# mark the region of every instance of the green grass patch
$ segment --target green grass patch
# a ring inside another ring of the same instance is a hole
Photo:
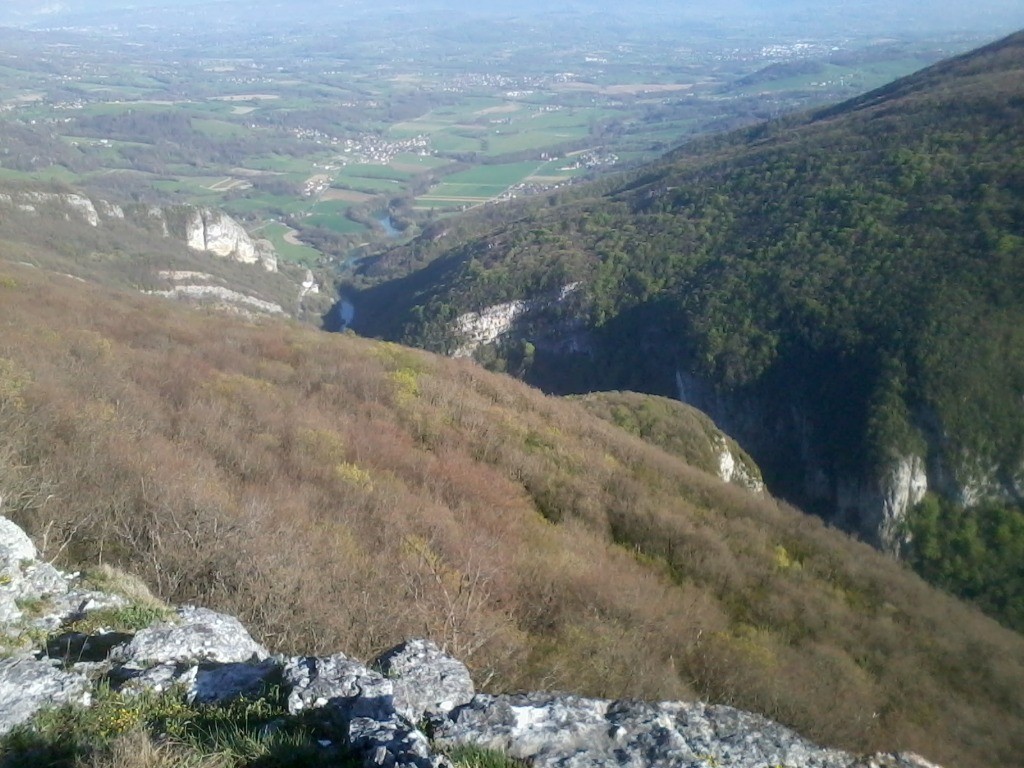
[[[0,738],[0,750],[5,768],[26,768],[44,765],[54,768],[76,768],[87,765],[127,768],[170,768],[178,766],[206,766],[220,768],[307,766],[345,765],[347,756],[338,749],[323,749],[316,741],[318,734],[310,719],[289,716],[279,691],[270,691],[267,697],[252,701],[240,700],[224,705],[187,705],[177,689],[167,693],[120,694],[101,688],[91,708],[69,706],[41,711],[30,721]]]
[[[465,744],[445,750],[445,754],[457,768],[525,768],[526,763],[515,759],[500,750],[490,749],[470,744]]]
[[[482,151],[480,144],[481,138],[473,138],[458,134],[448,130],[444,130],[436,133],[431,134],[431,143],[433,148],[438,151],[445,152],[477,152]]]
[[[137,101],[125,102],[118,101],[86,104],[76,116],[111,115],[145,112],[153,113],[167,111],[170,107],[167,105],[146,103]]]
[[[546,147],[561,145],[568,141],[573,141],[585,138],[589,130],[584,126],[557,132],[549,131],[522,131],[506,126],[502,126],[487,135],[484,139],[484,153],[489,156],[494,156],[531,150],[541,151]]]
[[[499,165],[483,165],[474,167],[446,177],[445,184],[476,185],[487,187],[495,187],[505,188],[522,180],[535,172],[543,164],[533,161]]]
[[[247,158],[244,164],[246,168],[253,170],[286,173],[304,174],[306,176],[312,175],[314,170],[311,158],[298,158],[288,155],[281,155],[273,154]]]
[[[448,217],[456,215],[461,211],[482,201],[459,202],[455,201],[425,197],[421,197],[416,199],[413,209],[419,211],[431,211],[436,212],[439,216]]]
[[[64,628],[65,631],[77,632],[86,635],[93,635],[105,630],[120,632],[135,632],[148,627],[155,623],[170,620],[176,614],[169,608],[147,605],[131,604],[120,608],[103,609],[91,612],[84,618]]]
[[[413,174],[395,169],[388,166],[372,164],[354,164],[345,166],[339,175],[339,178],[378,179],[387,179],[401,181],[406,181],[410,179]]]
[[[152,186],[159,191],[174,194],[183,195],[194,201],[207,201],[221,197],[223,193],[206,188],[203,184],[190,179],[163,179],[153,181]]]
[[[526,162],[501,165],[483,165],[474,167],[446,177],[443,181],[417,200],[417,204],[428,205],[439,203],[450,205],[471,204],[491,199],[500,195],[510,187],[526,180],[534,174],[561,175],[557,168],[561,163],[554,161],[543,163],[530,161]]]
[[[279,256],[283,260],[308,266],[314,266],[321,260],[322,254],[314,248],[304,245],[289,242],[284,238],[291,230],[288,226],[277,222],[272,222],[256,231],[256,236],[271,240]]]
[[[278,212],[285,214],[298,214],[303,213],[309,209],[309,201],[301,198],[286,196],[278,196],[252,191],[248,191],[245,196],[224,201],[221,205],[229,214],[246,216],[247,215],[265,216],[274,215]]]
[[[191,119],[192,128],[201,133],[212,138],[231,138],[247,134],[248,130],[243,126],[221,120],[196,118]]]
[[[340,234],[347,234],[367,231],[365,226],[348,218],[344,214],[338,213],[313,213],[304,219],[305,222],[313,226],[329,229]]]
[[[343,176],[336,179],[333,185],[338,188],[345,188],[369,194],[386,194],[393,195],[404,190],[404,184],[399,180],[384,178],[371,178],[352,176]]]
[[[390,164],[392,168],[410,173],[414,173],[423,172],[436,169],[450,164],[450,160],[430,155],[420,155],[408,153],[404,153],[395,156]],[[421,170],[416,171],[410,171],[406,170],[414,167]]]
[[[320,214],[333,215],[344,214],[357,203],[351,201],[337,200],[330,200],[328,201],[320,201],[314,204],[311,212],[314,214]]]
[[[51,166],[47,168],[26,172],[0,167],[0,180],[55,181],[60,181],[73,184],[81,177],[62,166]]]

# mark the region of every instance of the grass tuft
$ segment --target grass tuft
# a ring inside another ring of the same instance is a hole
[[[452,761],[456,768],[525,768],[528,763],[516,759],[499,750],[486,748],[471,744],[455,746],[445,751],[446,756]]]
[[[274,696],[253,701],[239,700],[226,705],[187,705],[179,690],[163,693],[121,694],[101,688],[91,708],[68,706],[46,710],[0,739],[0,764],[7,768],[32,768],[43,765],[59,768],[166,768],[184,766],[199,768],[299,768],[344,764],[345,756],[336,749],[325,749],[318,744],[314,726],[300,718],[289,716],[280,697]]]

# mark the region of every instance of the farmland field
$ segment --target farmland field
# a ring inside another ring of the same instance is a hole
[[[563,183],[572,177],[573,172],[559,170],[565,160],[552,160],[540,162],[526,162],[498,165],[482,165],[448,176],[428,193],[417,198],[416,205],[426,208],[460,208],[484,203],[497,198],[514,186],[531,182],[543,185]]]
[[[293,262],[312,266],[316,264],[321,255],[317,250],[296,242],[294,235],[295,231],[286,225],[276,222],[270,222],[255,230],[254,235],[270,240],[273,244],[280,257]]]

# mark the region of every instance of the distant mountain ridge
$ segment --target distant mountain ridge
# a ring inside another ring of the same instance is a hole
[[[636,174],[463,223],[453,222],[381,257],[365,271],[396,278],[362,294],[357,329],[442,351],[460,346],[458,319],[503,302],[526,301],[578,282],[571,300],[519,314],[504,335],[478,357],[518,363],[524,341],[537,349],[525,378],[551,390],[633,389],[680,396],[715,416],[754,455],[772,488],[889,549],[900,546],[906,510],[930,490],[967,506],[987,498],[1015,502],[1024,497],[1024,336],[1024,152],[1024,33],[1019,33],[841,105],[687,145]]]

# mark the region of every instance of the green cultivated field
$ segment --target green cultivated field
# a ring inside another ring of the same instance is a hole
[[[540,177],[549,182],[553,179],[569,179],[574,172],[559,171],[565,160],[538,162],[533,161],[499,165],[482,165],[446,177],[428,193],[417,198],[417,206],[427,208],[460,207],[464,205],[474,205],[486,202],[499,196],[512,186],[528,181],[533,177]]]
[[[363,225],[348,218],[346,214],[348,210],[354,204],[346,201],[330,201],[315,204],[310,214],[303,218],[303,222],[314,226],[328,229],[341,234],[366,232],[367,228]]]
[[[453,153],[477,153],[489,157],[532,150],[543,150],[586,139],[594,122],[618,115],[618,111],[596,106],[566,109],[510,99],[479,99],[470,99],[456,107],[447,107],[433,111],[418,119],[397,124],[390,129],[390,134],[401,139],[427,134],[435,151]]]
[[[316,250],[307,246],[294,244],[286,240],[285,236],[292,231],[290,227],[273,221],[254,232],[256,236],[272,241],[280,257],[286,260],[311,266],[315,265],[321,257],[320,253]]]
[[[395,195],[401,193],[405,185],[399,180],[386,178],[370,177],[341,173],[336,177],[335,186],[342,188],[346,188],[370,194],[378,194]]]
[[[373,179],[384,179],[402,182],[409,180],[413,174],[405,171],[397,170],[391,166],[368,164],[354,164],[345,166],[338,175],[342,178]]]

